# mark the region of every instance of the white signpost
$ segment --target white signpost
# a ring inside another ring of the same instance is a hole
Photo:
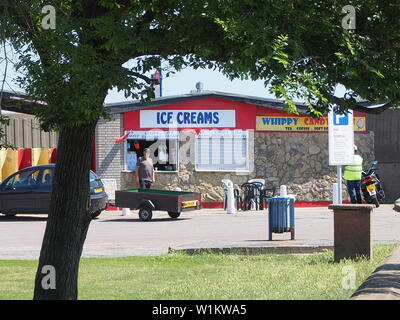
[[[349,110],[343,114],[339,114],[335,111],[337,107],[333,106],[330,110],[328,117],[329,127],[328,125],[329,139],[329,165],[337,166],[337,184],[338,188],[337,193],[337,197],[338,204],[342,204],[342,166],[352,164],[354,161],[354,131],[353,114],[351,110]]]

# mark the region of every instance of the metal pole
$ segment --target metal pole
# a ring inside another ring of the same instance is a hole
[[[337,173],[338,191],[338,204],[342,204],[342,172],[342,166],[337,166]]]
[[[160,79],[159,82],[160,89],[159,93],[161,98],[163,95],[162,89],[163,83],[162,83],[163,81],[162,70],[163,69],[159,68]]]

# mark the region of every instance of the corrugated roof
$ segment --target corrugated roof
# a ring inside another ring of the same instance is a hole
[[[187,101],[206,98],[218,98],[245,103],[278,110],[282,110],[286,109],[282,100],[260,97],[229,93],[214,91],[203,91],[198,93],[193,93],[178,95],[161,97],[153,99],[152,101],[143,103],[138,100],[118,103],[112,103],[106,104],[106,107],[110,113],[122,113],[130,111],[162,106]],[[307,108],[304,103],[297,102],[295,103],[298,108],[299,113],[306,114]]]
[[[28,114],[33,114],[32,106],[38,106],[45,105],[45,103],[38,101],[34,101],[28,97],[25,93],[19,92],[14,92],[3,90],[3,96],[1,106],[2,110],[5,110],[19,113]]]

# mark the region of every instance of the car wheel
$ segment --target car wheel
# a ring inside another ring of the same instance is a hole
[[[152,218],[152,209],[147,206],[140,208],[139,213],[139,217],[141,221],[150,221]]]
[[[94,219],[98,217],[102,212],[102,210],[99,210],[91,213],[91,218]]]
[[[171,218],[176,219],[180,216],[181,213],[179,212],[168,212],[168,214]]]

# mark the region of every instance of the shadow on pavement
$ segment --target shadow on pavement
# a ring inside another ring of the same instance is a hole
[[[172,221],[177,222],[187,220],[191,220],[191,218],[180,218],[176,219],[170,218],[155,218],[149,221],[142,221],[138,218],[123,218],[121,219],[114,219],[100,220],[97,221],[101,222],[138,222],[143,223],[162,222],[170,222]]]
[[[252,239],[250,240],[245,240],[243,241],[254,242],[264,242],[268,243],[281,242],[286,242],[293,243],[297,240],[295,239],[296,240],[286,239],[275,239],[271,240],[267,239],[262,239],[258,240],[256,239]]]
[[[20,222],[39,221],[47,221],[47,217],[39,216],[41,217],[29,216],[25,216],[21,215],[11,216],[0,215],[0,222]]]
[[[352,298],[356,297],[360,295],[369,294],[375,294],[392,295],[396,299],[400,299],[400,278],[397,272],[400,270],[400,264],[384,264],[377,268],[374,272],[356,291],[351,297]]]

